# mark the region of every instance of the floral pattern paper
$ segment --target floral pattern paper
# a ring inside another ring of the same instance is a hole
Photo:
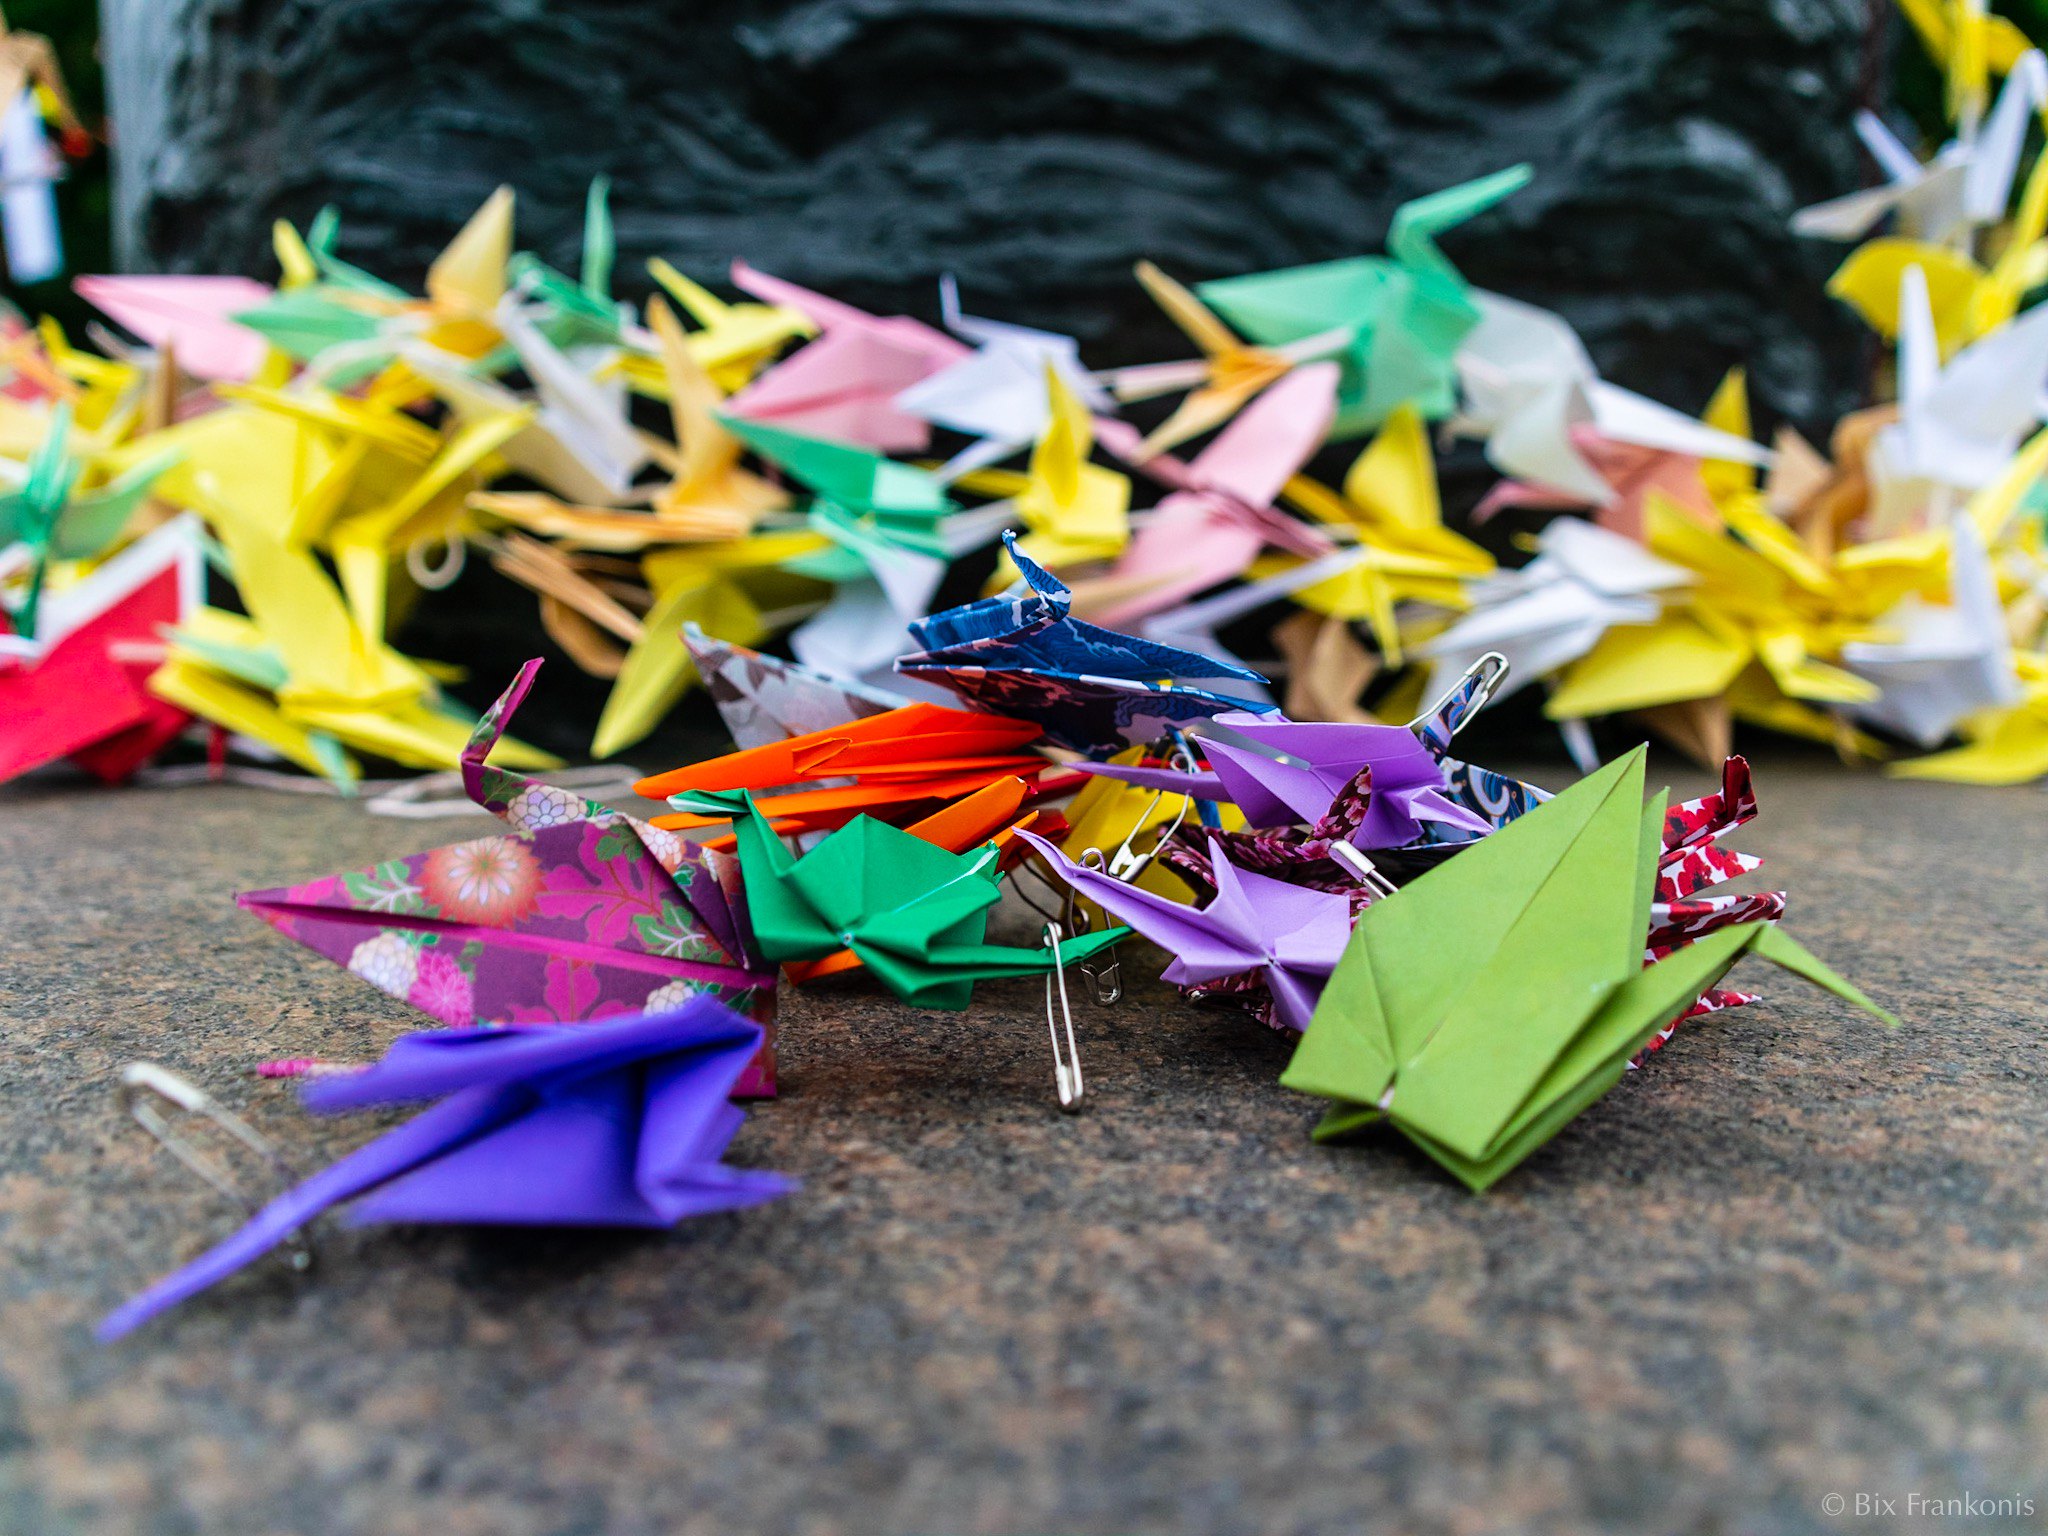
[[[538,669],[534,661],[481,721],[463,760],[470,796],[505,821],[510,830],[287,888],[242,894],[238,902],[287,935],[446,1025],[572,1023],[661,1011],[699,994],[713,997],[768,1029],[761,1052],[739,1086],[743,1097],[773,1094],[774,971],[754,953],[735,861],[563,789],[490,766],[483,761]]]

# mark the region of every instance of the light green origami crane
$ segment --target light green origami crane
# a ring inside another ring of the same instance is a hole
[[[1642,804],[1645,749],[1639,748],[1365,910],[1282,1081],[1283,1085],[1338,1101],[1314,1134],[1324,1141],[1382,1121],[1403,1133],[1476,1192],[1500,1179],[1619,1081],[1629,1060],[1745,954],[1755,952],[1895,1025],[1897,1021],[1774,925],[1755,923],[1722,928],[1645,968],[1643,961],[1666,796]]]
[[[946,548],[936,529],[941,519],[959,509],[936,476],[860,447],[805,435],[735,415],[719,414],[718,422],[755,452],[779,466],[813,493],[812,527],[855,552],[873,538],[931,556],[944,556]],[[828,579],[847,579],[847,573],[806,569],[804,573]]]
[[[733,816],[751,926],[761,955],[775,962],[819,960],[848,948],[896,995],[916,1006],[957,1009],[969,1006],[974,981],[1045,973],[1055,964],[1052,947],[1027,949],[984,943],[987,915],[999,898],[998,850],[992,845],[959,855],[866,815],[858,816],[799,857],[789,853],[745,791],[689,793],[671,799],[679,809]],[[1123,927],[1069,938],[1058,946],[1062,964],[1078,963],[1129,933]]]
[[[1396,210],[1387,241],[1390,258],[1366,256],[1206,282],[1196,286],[1199,296],[1242,334],[1263,345],[1280,346],[1335,332],[1351,333],[1338,355],[1344,369],[1332,438],[1354,437],[1376,427],[1397,407],[1411,402],[1426,419],[1448,416],[1457,406],[1454,354],[1481,317],[1464,279],[1436,246],[1437,236],[1493,206],[1528,182],[1531,168],[1520,165],[1410,201]]]
[[[0,550],[18,542],[27,547],[31,561],[25,595],[11,622],[16,633],[31,640],[36,636],[41,597],[51,560],[85,560],[101,553],[117,539],[156,479],[178,458],[176,453],[164,453],[137,465],[96,491],[79,495],[76,489],[84,467],[69,451],[73,412],[68,402],[56,406],[46,432],[26,464],[22,484],[0,496]]]

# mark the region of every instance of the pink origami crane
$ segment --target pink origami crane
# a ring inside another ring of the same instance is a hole
[[[261,305],[274,296],[270,285],[238,276],[164,275],[87,275],[74,279],[74,291],[151,347],[171,350],[184,373],[212,381],[247,381],[265,360],[268,344],[262,335],[234,321],[233,316]]]
[[[1688,454],[1605,439],[1590,425],[1580,424],[1569,431],[1572,444],[1615,493],[1609,504],[1592,507],[1593,520],[1602,527],[1642,543],[1645,537],[1647,499],[1653,492],[1662,494],[1695,516],[1711,521],[1716,515],[1702,473],[1702,460]],[[1477,523],[1506,508],[1561,511],[1592,506],[1576,497],[1524,481],[1503,480],[1491,489],[1473,511]]]
[[[864,446],[883,453],[923,451],[930,443],[930,423],[897,407],[894,396],[929,376],[970,357],[970,347],[908,316],[879,317],[736,262],[732,269],[733,284],[762,301],[798,310],[820,326],[820,336],[765,372],[727,402],[730,413],[808,435]]]
[[[1274,508],[1274,498],[1320,446],[1335,416],[1340,368],[1333,362],[1318,362],[1297,367],[1238,414],[1191,462],[1163,454],[1137,460],[1141,435],[1127,423],[1106,419],[1097,422],[1098,439],[1110,450],[1171,488],[1108,575],[1110,584],[1146,584],[1136,594],[1090,613],[1091,618],[1108,627],[1122,627],[1176,605],[1199,592],[1242,574],[1268,544],[1313,560],[1332,553],[1335,546],[1324,533]]]

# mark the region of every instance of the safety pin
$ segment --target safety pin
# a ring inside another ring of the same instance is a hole
[[[1432,706],[1409,723],[1409,729],[1413,730],[1437,718],[1463,688],[1476,677],[1479,682],[1461,719],[1460,724],[1485,707],[1507,679],[1511,665],[1502,653],[1490,650],[1472,664],[1437,700]]]
[[[1060,924],[1048,921],[1042,930],[1053,962],[1046,975],[1046,1016],[1054,1056],[1056,1089],[1061,1111],[1075,1114],[1081,1109],[1085,1093],[1065,980],[1065,964],[1061,949],[1062,930]],[[1052,1010],[1056,985],[1060,1016],[1057,1021]],[[1062,1055],[1060,1035],[1062,1023],[1066,1034],[1065,1056]]]
[[[1346,841],[1336,841],[1330,845],[1329,852],[1332,857],[1349,868],[1359,883],[1379,897],[1395,895],[1398,889],[1361,850]]]
[[[1089,984],[1091,997],[1097,1006],[1112,1006],[1121,1000],[1121,968],[1117,945],[1111,944],[1107,949],[1107,963],[1099,967],[1092,961],[1079,962],[1079,968]],[[1066,892],[1065,921],[1068,930],[1078,936],[1091,930],[1092,923],[1080,907],[1077,893],[1070,886]],[[1082,851],[1079,861],[1083,868],[1098,871],[1106,869],[1100,848],[1091,847]]]
[[[123,1068],[117,1089],[121,1108],[168,1150],[190,1172],[253,1218],[262,1207],[247,1195],[228,1168],[178,1132],[157,1105],[159,1099],[190,1115],[205,1118],[268,1164],[284,1186],[297,1182],[296,1174],[268,1139],[187,1079],[149,1062],[136,1062]],[[302,1232],[294,1227],[282,1240],[286,1262],[300,1272],[311,1266],[314,1256]]]

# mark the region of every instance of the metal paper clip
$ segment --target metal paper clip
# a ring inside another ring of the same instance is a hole
[[[1068,1113],[1078,1112],[1083,1104],[1084,1088],[1065,981],[1065,964],[1060,948],[1062,929],[1057,922],[1047,922],[1043,929],[1046,945],[1051,953],[1053,962],[1046,975],[1046,1015],[1054,1056],[1056,1089],[1061,1110]],[[1060,1015],[1056,1020],[1053,1007],[1056,987]],[[1062,1055],[1061,1036],[1062,1024],[1065,1032],[1065,1051]]]
[[[1329,846],[1330,856],[1350,869],[1360,884],[1373,892],[1376,897],[1384,897],[1396,894],[1398,889],[1361,850],[1346,841],[1336,841]]]
[[[1437,718],[1468,683],[1477,677],[1478,683],[1460,720],[1460,724],[1485,707],[1507,679],[1511,666],[1502,653],[1490,650],[1472,664],[1438,699],[1433,705],[1409,723],[1409,729],[1414,730]]]
[[[1135,821],[1131,831],[1109,858],[1106,872],[1113,878],[1127,884],[1133,882],[1157,858],[1165,843],[1184,823],[1194,802],[1192,794],[1183,794],[1178,812],[1170,823],[1161,828],[1150,850],[1140,855],[1132,845],[1144,830],[1153,811],[1169,792],[1162,790],[1155,794]],[[1183,746],[1176,749],[1169,763],[1176,771],[1192,775],[1197,769],[1192,751]]]
[[[262,1204],[247,1194],[227,1167],[177,1131],[159,1106],[159,1100],[191,1115],[206,1119],[266,1163],[284,1187],[297,1182],[297,1176],[276,1148],[250,1125],[186,1079],[152,1063],[137,1062],[122,1069],[118,1091],[121,1108],[162,1144],[186,1169],[253,1218]],[[310,1267],[314,1256],[302,1232],[295,1228],[282,1239],[283,1257],[292,1269],[302,1271]]]

